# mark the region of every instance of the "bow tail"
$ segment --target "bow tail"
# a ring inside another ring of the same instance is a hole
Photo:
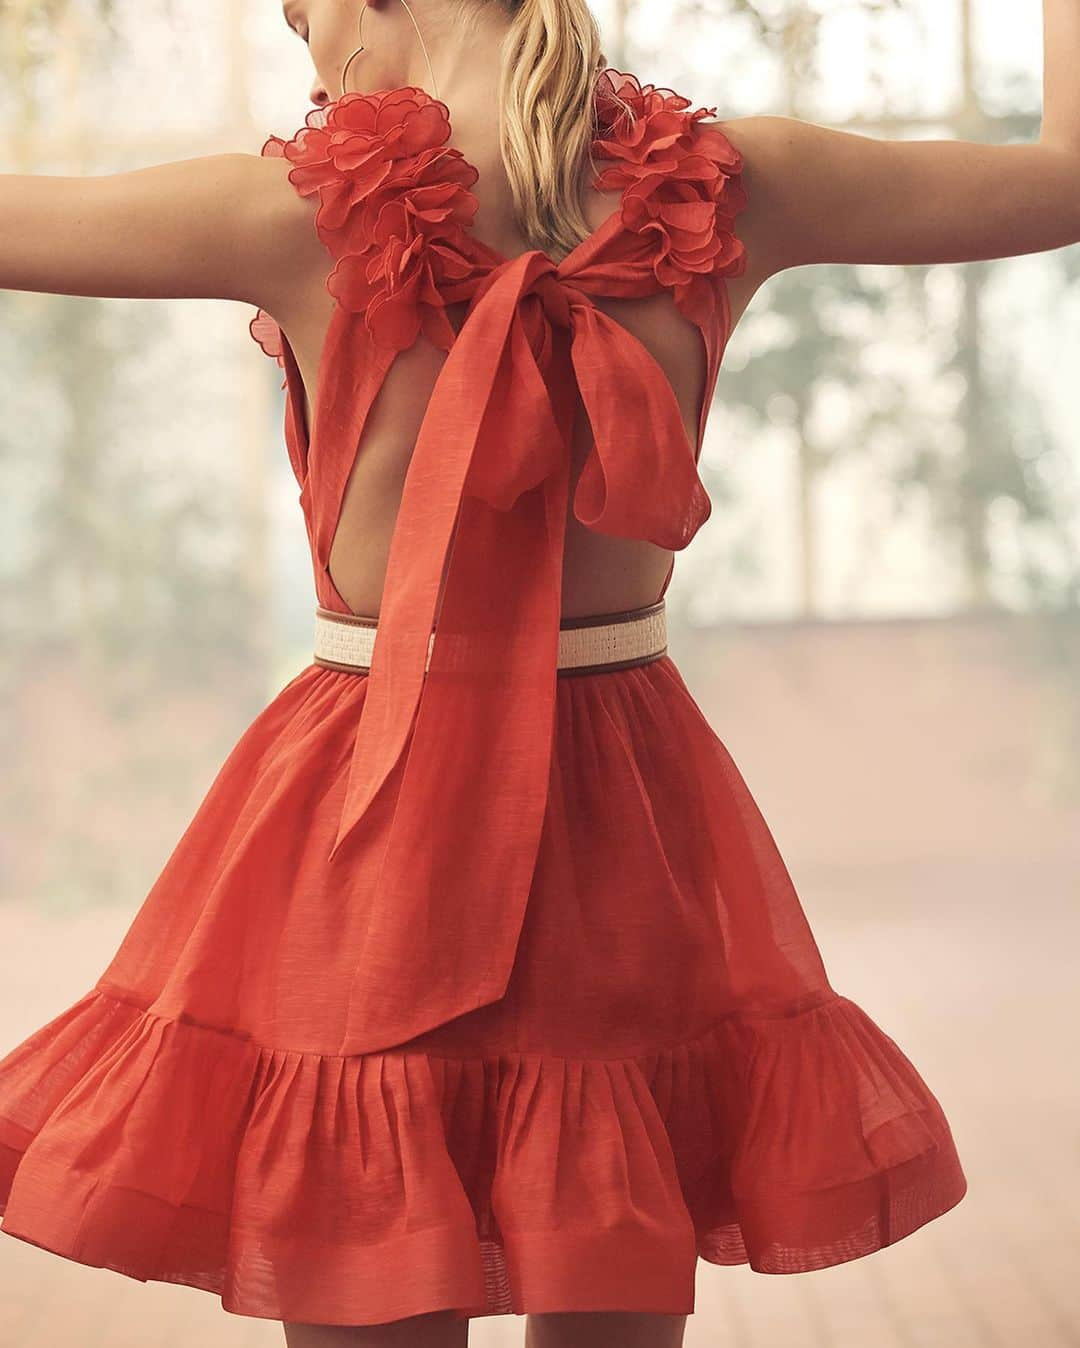
[[[555,715],[562,544],[568,484],[563,473],[527,493],[508,514],[493,510],[477,498],[463,501],[461,525],[453,551],[432,659],[388,832],[387,844],[352,984],[346,1031],[350,1054],[398,1043],[504,995],[512,969],[532,881],[548,795]]]
[[[372,661],[333,856],[351,839],[373,849],[358,856],[357,904],[364,912],[341,1052],[370,1052],[397,1044],[502,995],[509,979],[538,849],[549,785],[569,468],[564,417],[573,412],[561,397],[554,408],[516,307],[529,273],[514,267],[481,298],[489,317],[465,324],[440,373],[410,464],[393,539]],[[517,420],[508,424],[498,415],[512,386]],[[424,668],[437,611],[437,626],[428,669]],[[396,791],[379,791],[392,776]]]
[[[410,459],[391,540],[366,693],[352,753],[344,802],[329,858],[334,859],[358,825],[401,756],[422,694],[425,668],[443,574],[466,486],[482,454],[484,422],[506,376],[506,351],[515,316],[513,290],[493,285],[477,307],[484,306],[484,320],[467,324],[449,352],[433,388]]]

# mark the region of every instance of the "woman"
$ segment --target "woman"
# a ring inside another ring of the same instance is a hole
[[[710,512],[695,465],[725,341],[759,285],[785,268],[815,262],[928,263],[1048,250],[1080,239],[1080,4],[1046,0],[1045,121],[1036,145],[883,142],[769,115],[718,122],[673,92],[605,68],[586,0],[286,0],[284,16],[312,52],[315,111],[289,141],[111,176],[0,178],[0,285],[99,296],[214,296],[256,305],[251,332],[284,369],[287,443],[312,549],[317,603],[315,657],[258,716],[235,747],[96,986],[0,1061],[0,1185],[5,1231],[80,1262],[218,1292],[227,1311],[281,1320],[291,1345],[464,1345],[470,1316],[524,1312],[528,1348],[681,1344],[699,1258],[772,1272],[806,1271],[864,1256],[901,1239],[959,1203],[967,1185],[940,1105],[901,1050],[860,1008],[832,989],[780,855],[744,782],[666,653],[663,597],[674,562]]]

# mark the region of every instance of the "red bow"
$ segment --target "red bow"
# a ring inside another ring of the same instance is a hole
[[[469,315],[440,372],[413,451],[390,549],[376,640],[332,856],[348,856],[350,845],[378,847],[380,860],[357,964],[343,1052],[367,1052],[389,1047],[503,995],[510,977],[541,836],[552,759],[563,554],[576,386],[589,415],[594,442],[573,494],[574,516],[599,531],[682,549],[710,512],[672,387],[652,356],[630,332],[594,306],[585,290],[587,269],[569,279],[545,253],[532,249],[484,275]],[[397,792],[380,792],[391,777]],[[424,980],[402,976],[412,967]]]

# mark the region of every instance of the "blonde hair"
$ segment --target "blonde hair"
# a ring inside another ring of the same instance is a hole
[[[513,197],[518,224],[530,247],[541,248],[559,260],[591,232],[584,208],[585,166],[593,164],[590,151],[596,128],[594,115],[596,78],[605,65],[598,25],[586,0],[459,0],[459,8],[477,9],[496,2],[509,14],[511,21],[503,42],[499,89],[501,154]]]

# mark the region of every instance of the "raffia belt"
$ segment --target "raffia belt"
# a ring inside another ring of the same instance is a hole
[[[645,663],[663,656],[667,650],[666,603],[662,599],[650,605],[626,611],[564,618],[560,621],[558,659],[558,672],[586,673],[623,668]],[[314,662],[335,669],[353,672],[366,672],[370,667],[378,626],[377,617],[338,613],[317,605],[315,611]],[[440,640],[454,641],[454,634],[440,631]],[[428,664],[435,636],[433,632],[428,651]]]

